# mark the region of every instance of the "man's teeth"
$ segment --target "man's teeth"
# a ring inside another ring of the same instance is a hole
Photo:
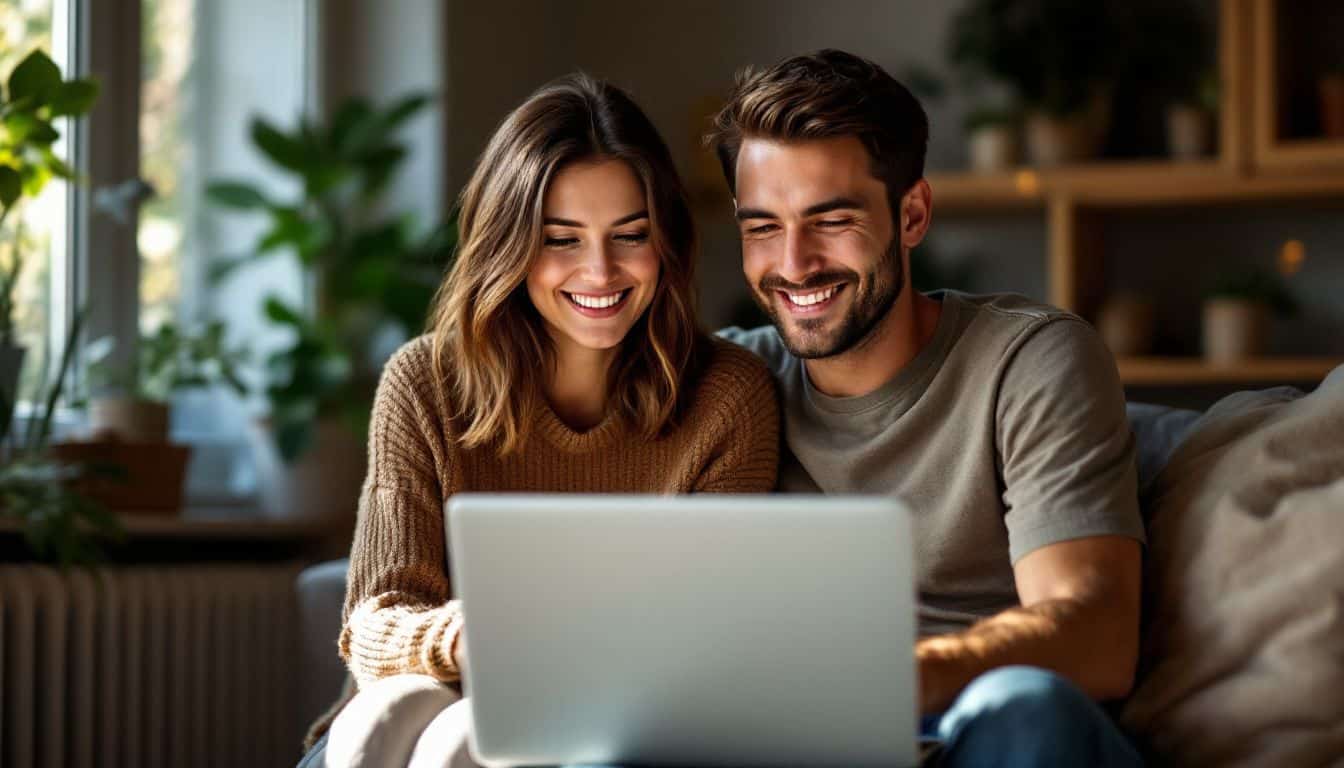
[[[620,302],[624,295],[625,291],[620,291],[615,293],[597,296],[591,296],[572,293],[567,294],[573,302],[583,307],[593,309],[602,309],[611,307]]]
[[[836,285],[817,292],[805,294],[796,294],[785,292],[790,301],[794,304],[800,306],[810,306],[826,300],[833,296],[840,286]]]

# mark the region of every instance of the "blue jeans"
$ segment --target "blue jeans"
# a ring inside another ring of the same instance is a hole
[[[1143,766],[1142,757],[1104,710],[1074,685],[1049,671],[1021,666],[995,669],[974,680],[944,714],[925,717],[921,726],[922,736],[942,743],[942,754],[936,765],[957,768],[964,766],[1092,766],[1096,768]]]

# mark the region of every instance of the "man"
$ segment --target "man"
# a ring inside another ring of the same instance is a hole
[[[780,481],[785,491],[897,495],[913,510],[922,637],[916,646],[925,736],[943,741],[945,765],[1139,765],[1135,750],[1096,702],[1122,698],[1131,688],[1137,658],[1143,530],[1138,510],[1133,444],[1114,361],[1089,326],[1073,315],[1020,297],[917,293],[908,281],[910,252],[928,232],[935,201],[923,174],[928,121],[916,98],[878,66],[848,53],[825,50],[742,75],[709,136],[734,195],[747,286],[774,326],[721,333],[765,357],[780,385],[787,448]]]

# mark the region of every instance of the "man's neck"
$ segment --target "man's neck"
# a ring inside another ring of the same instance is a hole
[[[813,386],[823,394],[834,397],[851,397],[864,395],[874,391],[892,379],[912,361],[934,336],[942,310],[941,302],[928,298],[908,285],[886,316],[861,343],[840,355],[804,361],[805,370]]]

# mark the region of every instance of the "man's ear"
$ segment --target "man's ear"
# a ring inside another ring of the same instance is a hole
[[[900,205],[899,237],[902,245],[906,248],[914,248],[923,240],[931,224],[932,216],[932,191],[926,180],[921,178],[912,185],[903,196]]]

